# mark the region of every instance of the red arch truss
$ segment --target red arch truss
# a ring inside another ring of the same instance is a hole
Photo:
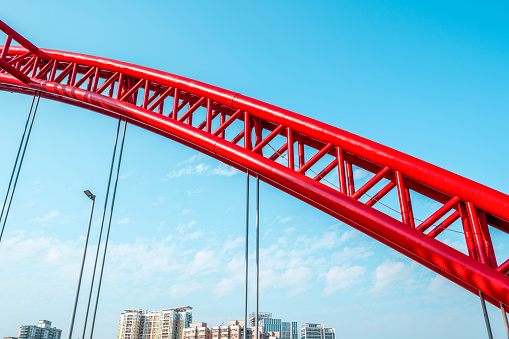
[[[509,259],[498,265],[490,235],[490,228],[494,227],[504,232],[509,233],[509,196],[480,184],[395,150],[318,121],[227,90],[161,71],[93,56],[37,48],[0,20],[0,27],[8,36],[0,54],[0,90],[31,94],[38,90],[43,97],[75,105],[111,116],[123,116],[134,124],[177,141],[241,170],[259,174],[262,180],[350,225],[474,293],[483,292],[491,303],[509,305]],[[462,224],[469,255],[464,254],[439,241],[436,237],[459,218]],[[439,203],[441,207],[423,221],[413,218],[411,192],[423,195]],[[401,218],[394,218],[373,207],[376,203],[392,190],[398,193]],[[372,177],[361,187],[355,187],[353,165],[372,173]],[[334,171],[338,172],[336,182],[332,185],[325,177]],[[17,41],[22,47],[11,47],[12,40]]]

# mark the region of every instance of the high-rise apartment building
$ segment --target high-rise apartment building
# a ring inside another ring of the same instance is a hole
[[[55,327],[51,328],[51,321],[45,320],[40,320],[38,325],[24,325],[20,327],[18,339],[60,339],[62,330]]]
[[[306,323],[301,325],[301,339],[335,339],[335,328],[325,328],[323,324],[318,324]]]
[[[120,317],[118,339],[184,339],[184,329],[188,327],[192,320],[192,307],[186,306],[158,311],[136,310],[124,310]]]

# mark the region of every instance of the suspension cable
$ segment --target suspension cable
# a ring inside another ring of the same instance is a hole
[[[245,245],[245,283],[244,306],[244,330],[243,339],[247,339],[247,327],[248,329],[247,323],[248,293],[248,249],[249,243],[248,239],[249,231],[249,177],[249,168],[246,173],[247,174],[246,187],[246,222]]]
[[[507,336],[509,339],[509,325],[506,312],[505,305],[502,303],[500,303],[500,308],[501,310],[504,323]]]
[[[114,160],[115,158],[121,122],[121,117],[119,117],[116,134],[111,164],[110,169],[109,176],[105,198],[104,206],[102,216],[100,230],[97,245],[94,265],[90,287],[87,306],[86,311],[84,322],[83,330],[81,338],[85,338],[87,323],[90,307],[94,284],[98,258],[99,257],[100,245],[102,236],[105,217],[109,195],[111,181],[114,165]]]
[[[0,215],[0,223],[4,214],[4,209],[7,207],[5,211],[5,216],[2,223],[2,227],[0,233],[0,242],[1,242],[9,212],[19,176],[19,175],[30,136],[32,128],[40,98],[40,92],[35,91],[27,119],[22,136],[15,161],[12,171],[6,194]],[[11,186],[13,182],[13,177],[15,177],[13,186],[11,192]],[[34,101],[35,103],[35,108],[32,115],[32,110],[34,107]],[[19,157],[21,151],[21,159]],[[28,127],[28,134],[27,131],[27,125]],[[37,101],[35,101],[37,95]],[[8,198],[10,192],[10,198]],[[18,164],[18,159],[19,161],[19,167]],[[9,201],[7,205],[7,200]]]
[[[102,279],[104,271],[105,260],[107,251],[109,237],[113,212],[119,175],[124,145],[127,123],[127,118],[125,118],[125,122],[123,131],[121,144],[116,174],[113,192],[108,223],[103,255],[101,268],[95,305],[93,317],[91,326],[90,339],[93,339],[93,334],[96,317],[96,314],[100,295]]]
[[[491,327],[485,303],[485,300],[483,292],[479,291],[479,294],[482,308],[485,321],[485,323],[489,339],[493,339],[493,336]]]
[[[255,319],[256,325],[256,339],[259,339],[259,282],[259,176],[257,173],[256,178],[256,307],[256,314]]]
[[[92,200],[89,219],[87,229],[85,241],[82,258],[80,270],[75,298],[73,308],[71,319],[69,327],[68,339],[71,339],[73,331],[75,320],[76,311],[79,298],[80,290],[81,286],[84,267],[86,258],[90,232],[93,214],[96,196],[92,194],[92,195],[88,197]]]

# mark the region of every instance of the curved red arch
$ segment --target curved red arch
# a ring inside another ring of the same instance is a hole
[[[172,74],[122,62],[86,55],[37,48],[0,21],[0,27],[9,35],[0,55],[0,90],[31,94],[37,90],[43,97],[75,105],[107,115],[126,117],[129,122],[177,141],[244,171],[259,174],[262,180],[335,217],[429,268],[474,293],[483,292],[494,305],[509,304],[509,278],[505,275],[509,269],[509,260],[498,266],[491,241],[489,225],[509,234],[509,196],[480,184],[395,150],[318,121],[233,92]],[[461,219],[469,252],[468,256],[437,240],[436,236],[457,219]],[[441,208],[419,224],[413,216],[410,191],[415,191],[442,204]],[[397,190],[401,211],[400,221],[372,207],[392,189]],[[354,165],[374,174],[364,186],[356,189],[352,169]],[[338,172],[338,186],[324,184],[324,179],[333,169]],[[376,193],[364,204],[358,200],[369,192]],[[273,146],[268,143],[279,143],[276,152],[265,153]],[[12,38],[25,47],[10,47]],[[284,158],[287,162],[283,165],[277,161]],[[387,183],[380,189],[382,181]]]

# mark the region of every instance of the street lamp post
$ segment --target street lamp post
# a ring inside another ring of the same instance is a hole
[[[74,323],[77,306],[79,295],[82,277],[85,262],[88,243],[91,225],[94,207],[95,201],[96,196],[92,194],[89,190],[85,190],[84,192],[92,201],[89,220],[85,242],[82,259],[81,266],[78,283],[75,297],[72,315],[69,330],[68,339],[71,339]]]

